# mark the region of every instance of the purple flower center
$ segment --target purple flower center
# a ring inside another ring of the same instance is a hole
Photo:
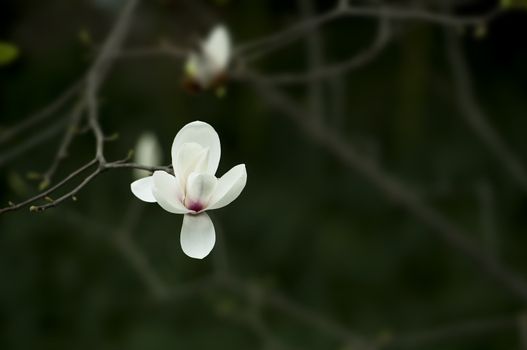
[[[198,212],[202,210],[203,210],[204,206],[201,203],[197,202],[191,202],[190,205],[187,206],[188,209],[194,211],[194,212]]]

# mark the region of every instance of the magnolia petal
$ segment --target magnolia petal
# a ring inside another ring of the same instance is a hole
[[[181,232],[180,241],[183,252],[191,258],[202,259],[207,256],[214,247],[216,238],[215,235],[215,230],[212,222],[209,216],[205,212],[197,215],[192,215],[188,214],[184,216]]]
[[[135,150],[134,161],[139,164],[152,167],[161,164],[162,152],[161,146],[160,146],[156,136],[151,132],[143,132],[136,144]],[[150,171],[139,169],[134,169],[134,176],[138,179],[151,175]]]
[[[153,194],[153,177],[149,176],[137,180],[131,183],[130,187],[133,194],[138,198],[143,201],[151,203],[157,202]]]
[[[210,67],[213,74],[219,74],[226,70],[231,54],[231,39],[228,31],[224,25],[217,25],[211,32],[209,36],[202,46],[203,53],[210,63]]]
[[[218,135],[212,126],[204,122],[196,121],[186,125],[179,131],[174,140],[171,152],[174,169],[179,169],[179,164],[178,155],[181,148],[184,144],[191,143],[196,143],[200,145],[209,152],[206,168],[204,172],[214,175],[217,169],[220,160],[221,152],[220,140]],[[176,171],[176,176],[180,176],[179,175]]]
[[[202,173],[197,173],[193,172],[195,173],[191,173],[187,181],[186,194],[185,203],[187,208],[196,211],[200,211],[204,209],[208,203],[210,198],[213,193],[215,188],[218,181],[216,177],[213,175]]]
[[[156,171],[153,175],[153,196],[162,208],[169,212],[177,214],[184,214],[190,211],[182,204],[182,196],[177,178],[163,171]]]
[[[245,187],[247,180],[247,176],[245,164],[241,164],[234,167],[226,173],[219,179],[214,192],[209,203],[208,209],[217,209],[225,206],[229,204],[237,198]]]
[[[181,145],[175,159],[174,166],[174,171],[175,175],[179,180],[181,185],[181,189],[185,188],[188,176],[193,172],[205,172],[208,165],[208,157],[209,153],[208,149],[203,147],[199,144],[194,142],[189,142]]]

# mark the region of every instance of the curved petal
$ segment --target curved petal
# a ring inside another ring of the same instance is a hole
[[[137,180],[131,183],[130,187],[133,194],[138,198],[143,201],[151,203],[157,202],[153,194],[153,177],[149,176]]]
[[[185,202],[186,207],[197,212],[205,209],[213,193],[216,186],[218,180],[215,176],[208,174],[192,172],[188,178],[187,183],[186,191]]]
[[[215,243],[215,230],[212,222],[209,216],[205,212],[197,215],[185,215],[183,221],[181,232],[180,241],[183,252],[191,258],[202,259],[208,255],[213,248]]]
[[[231,39],[226,27],[222,25],[215,26],[204,43],[202,47],[204,55],[210,61],[211,67],[210,67],[214,74],[220,73],[226,69],[230,59],[231,53]]]
[[[185,188],[188,176],[193,172],[205,172],[207,168],[209,152],[208,148],[205,148],[199,144],[194,142],[189,142],[181,145],[176,155],[174,164],[174,170],[175,176],[180,180],[181,188]]]
[[[182,203],[182,195],[177,178],[163,171],[156,171],[153,175],[153,196],[162,208],[169,212],[177,214],[184,214],[190,212]]]
[[[209,153],[206,170],[204,172],[214,175],[217,169],[220,160],[221,152],[220,140],[218,135],[212,126],[204,122],[199,121],[195,121],[184,126],[175,137],[172,147],[171,153],[174,169],[178,169],[179,166],[178,162],[178,153],[183,144],[188,143],[196,143],[209,150]]]
[[[217,209],[225,206],[229,204],[237,198],[245,187],[247,180],[247,176],[245,164],[241,164],[234,167],[226,173],[219,179],[209,204],[208,209]]]

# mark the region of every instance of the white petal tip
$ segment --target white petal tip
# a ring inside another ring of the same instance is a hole
[[[131,183],[130,186],[132,193],[139,199],[145,202],[153,203],[157,202],[153,194],[153,180],[151,176],[149,176],[137,180]]]

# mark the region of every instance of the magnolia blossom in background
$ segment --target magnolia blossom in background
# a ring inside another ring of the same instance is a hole
[[[189,86],[204,89],[215,87],[220,84],[225,77],[231,57],[231,38],[229,33],[225,26],[218,25],[212,29],[209,35],[201,44],[200,52],[191,52],[187,60],[185,67],[185,72],[188,78]]]
[[[149,132],[145,132],[141,134],[138,140],[135,148],[135,152],[134,161],[139,164],[152,167],[160,165],[162,160],[162,151],[157,138],[153,133]],[[134,177],[137,179],[150,175],[150,172],[146,170],[134,169]]]
[[[246,185],[247,175],[244,163],[236,166],[219,178],[215,178],[215,174],[219,164],[221,152],[219,136],[210,124],[199,121],[195,121],[184,126],[175,137],[172,147],[171,152],[174,175],[161,171],[157,171],[151,176],[137,180],[131,184],[132,193],[140,199],[146,202],[156,202],[166,211],[177,214],[184,214],[180,240],[183,251],[192,258],[202,259],[208,255],[214,246],[215,242],[215,230],[212,222],[206,211],[224,207],[236,199]]]

